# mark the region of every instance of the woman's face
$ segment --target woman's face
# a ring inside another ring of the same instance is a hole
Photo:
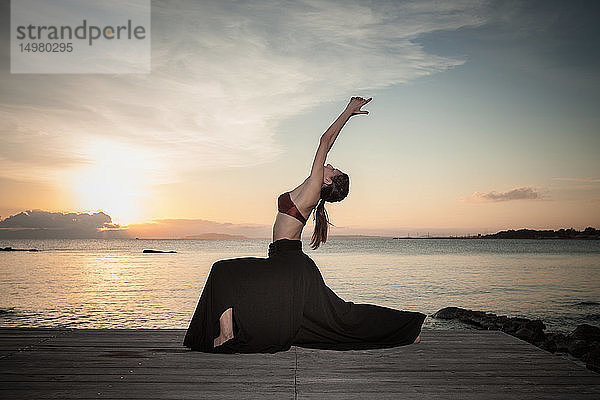
[[[328,185],[332,183],[332,182],[331,178],[338,175],[340,175],[343,173],[338,169],[334,168],[331,164],[328,164],[324,166],[324,172],[323,183]]]

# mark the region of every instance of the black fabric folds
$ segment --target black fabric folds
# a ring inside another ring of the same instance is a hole
[[[248,257],[220,260],[213,264],[196,309],[185,336],[184,345],[194,350],[215,353],[273,353],[287,350],[293,345],[312,348],[340,350],[381,348],[412,344],[419,334],[426,315],[419,312],[402,311],[376,305],[347,302],[340,298],[326,285],[318,268],[311,258],[302,251],[301,240],[280,239],[269,245],[268,258]],[[233,308],[234,338],[215,348],[212,341],[219,335],[219,317],[229,307]]]

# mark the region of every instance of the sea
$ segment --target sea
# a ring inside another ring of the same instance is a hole
[[[315,261],[327,285],[342,299],[356,303],[369,303],[401,310],[424,312],[427,316],[423,328],[433,329],[470,328],[457,322],[435,319],[431,315],[441,308],[452,306],[509,316],[543,320],[546,330],[567,333],[583,322],[600,327],[600,240],[429,239],[405,239],[358,237],[331,237],[321,248],[312,251],[307,240],[303,242],[303,251]],[[0,247],[35,248],[39,252],[0,252],[0,327],[133,328],[187,328],[212,265],[216,260],[249,256],[266,257],[270,239],[206,239],[188,240],[82,239],[43,239],[39,240],[0,240]],[[145,249],[172,251],[177,253],[141,253]]]

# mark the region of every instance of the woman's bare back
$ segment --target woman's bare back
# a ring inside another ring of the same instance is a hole
[[[273,227],[273,241],[284,238],[295,240],[300,240],[303,228],[305,226],[301,221],[294,217],[278,211],[276,217]],[[307,178],[304,182],[289,192],[290,198],[298,210],[306,220],[309,218],[317,202],[314,202],[314,196],[311,196],[309,201],[305,193],[306,189],[306,184],[309,178]]]

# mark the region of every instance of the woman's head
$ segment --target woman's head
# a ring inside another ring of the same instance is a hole
[[[323,185],[330,185],[332,182],[332,178],[335,176],[343,174],[343,172],[336,168],[334,168],[331,164],[327,164],[324,166],[323,179]]]
[[[348,195],[349,189],[349,176],[346,174],[338,170],[334,170],[334,174],[329,179],[329,184],[324,183],[321,189],[320,198],[328,202],[337,202],[342,200]]]
[[[315,226],[310,245],[314,249],[318,248],[321,243],[325,243],[327,239],[328,228],[329,222],[327,213],[324,206],[326,201],[331,202],[338,202],[342,200],[348,195],[349,189],[349,176],[328,164],[325,168],[324,177],[324,183],[321,189],[320,198],[314,213]],[[331,183],[326,183],[327,178]]]

